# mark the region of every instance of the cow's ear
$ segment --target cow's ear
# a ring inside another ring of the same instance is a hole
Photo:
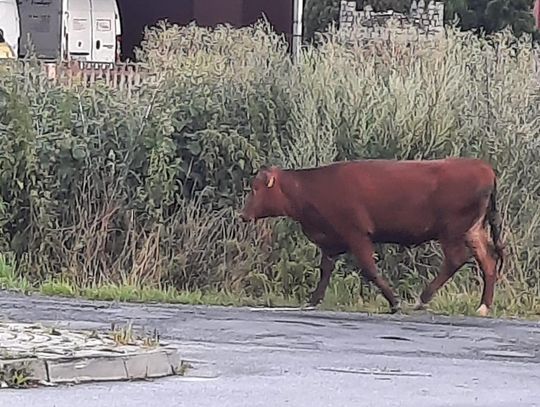
[[[275,175],[273,174],[269,174],[268,173],[267,180],[266,184],[267,188],[272,188],[274,186],[275,182]]]

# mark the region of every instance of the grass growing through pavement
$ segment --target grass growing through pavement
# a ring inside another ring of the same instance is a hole
[[[31,379],[30,381],[28,362],[22,362],[15,364],[17,365],[10,364],[6,366],[0,365],[0,387],[15,388],[24,388],[28,387],[33,384]]]
[[[142,345],[148,348],[154,348],[160,345],[159,333],[156,329],[151,334],[145,332],[141,334],[137,334],[134,330],[132,322],[130,321],[125,325],[117,328],[113,323],[110,335],[116,344],[121,345],[128,345],[137,343],[138,341],[142,341]]]

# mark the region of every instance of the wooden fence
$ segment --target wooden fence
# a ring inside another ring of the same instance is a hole
[[[122,63],[116,64],[100,63],[96,63],[81,61],[75,61],[63,62],[38,60],[37,63],[41,68],[46,78],[55,83],[70,87],[73,86],[88,86],[97,83],[101,83],[113,89],[130,93],[136,90],[142,86],[143,80],[150,81],[152,76],[148,70],[141,64],[133,63]],[[0,59],[0,65],[10,65],[15,64],[22,66],[23,70],[35,63],[22,59],[18,60]]]
[[[71,61],[69,62],[42,62],[43,69],[48,79],[67,86],[80,85],[91,85],[98,82],[104,83],[105,85],[114,89],[132,91],[139,87],[147,73],[140,64],[130,63],[112,64],[92,63],[80,61]]]

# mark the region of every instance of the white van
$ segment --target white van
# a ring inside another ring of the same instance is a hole
[[[21,23],[21,54],[26,54],[27,36],[30,36],[32,44],[38,58],[49,60],[79,60],[93,62],[115,63],[120,52],[118,41],[121,34],[120,17],[116,0],[18,0]]]
[[[0,29],[3,33],[5,41],[10,45],[16,55],[18,55],[19,42],[20,36],[20,21],[17,0],[0,0]]]

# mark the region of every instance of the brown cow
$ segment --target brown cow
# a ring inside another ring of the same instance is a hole
[[[296,170],[286,170],[275,167],[261,169],[252,182],[252,188],[241,214],[243,221],[284,216],[299,222],[305,235],[321,249],[320,280],[310,299],[310,305],[315,306],[322,301],[334,267],[336,257],[350,251],[359,263],[364,277],[378,287],[389,303],[392,314],[400,309],[400,304],[386,280],[377,273],[373,249],[373,243],[392,243],[412,246],[435,240],[440,243],[444,254],[444,262],[440,272],[421,294],[415,309],[423,308],[438,290],[473,255],[482,270],[484,285],[481,304],[477,312],[482,316],[488,315],[492,303],[497,272],[497,262],[503,263],[503,245],[501,241],[501,220],[496,207],[496,176],[491,166],[479,159],[461,158],[449,158],[438,160],[405,161],[391,160],[364,160],[334,163],[326,166]],[[491,226],[491,243],[488,238],[487,223]]]

